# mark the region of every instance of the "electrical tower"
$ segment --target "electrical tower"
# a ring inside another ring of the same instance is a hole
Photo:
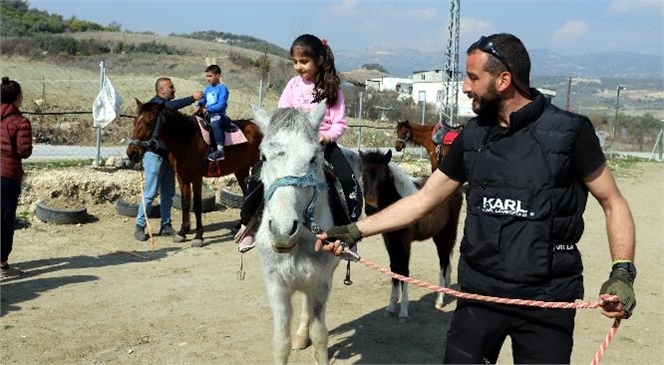
[[[460,12],[460,0],[450,0],[450,16],[448,24],[448,38],[443,71],[443,98],[440,110],[440,123],[445,122],[455,126],[458,107],[457,103],[458,99],[458,90],[457,81],[459,57]]]

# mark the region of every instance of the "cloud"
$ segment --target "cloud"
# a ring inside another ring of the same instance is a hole
[[[358,11],[358,0],[343,0],[338,3],[330,6],[326,10],[335,14],[340,15],[355,15]]]
[[[558,29],[553,32],[551,39],[552,46],[556,48],[566,48],[572,45],[580,38],[585,34],[587,28],[587,24],[582,21],[572,21],[568,22]]]
[[[463,45],[469,45],[477,40],[480,36],[495,33],[493,30],[494,28],[493,24],[489,21],[466,17],[461,17],[460,22],[460,47],[463,47]]]

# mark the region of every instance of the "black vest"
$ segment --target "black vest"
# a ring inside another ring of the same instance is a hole
[[[467,216],[460,251],[459,280],[462,290],[481,294],[512,298],[567,301],[583,297],[583,285],[581,256],[576,246],[584,230],[583,215],[587,199],[587,189],[581,180],[573,173],[571,156],[578,133],[584,121],[583,117],[562,110],[546,102],[539,92],[530,104],[510,116],[510,128],[490,134],[495,123],[475,118],[469,122],[464,130],[464,167],[469,186],[467,193]]]

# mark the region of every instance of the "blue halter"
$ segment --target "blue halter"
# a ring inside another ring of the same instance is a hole
[[[313,220],[316,199],[319,191],[327,186],[326,182],[317,182],[313,173],[312,173],[301,176],[286,176],[277,178],[265,192],[264,196],[266,201],[270,199],[276,190],[277,188],[286,186],[307,187],[315,187],[312,198],[307,208],[305,216],[305,225],[309,227],[314,231],[318,231],[319,229]]]

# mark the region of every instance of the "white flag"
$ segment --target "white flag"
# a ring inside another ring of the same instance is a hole
[[[116,91],[112,85],[108,77],[104,76],[104,85],[94,102],[92,108],[93,113],[94,127],[98,127],[102,128],[118,118],[121,112],[122,98]]]

